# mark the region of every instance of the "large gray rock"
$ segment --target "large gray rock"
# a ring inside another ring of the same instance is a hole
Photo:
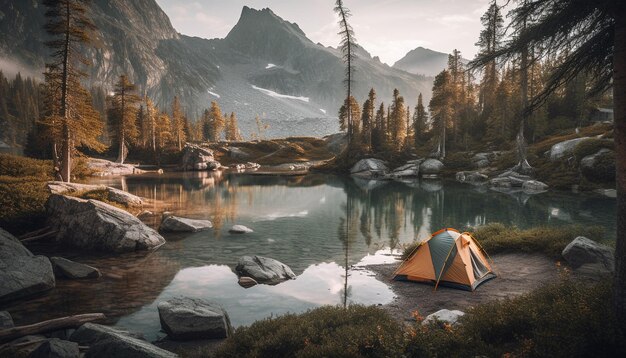
[[[419,170],[422,176],[427,175],[439,175],[444,166],[444,164],[440,161],[436,159],[430,158],[429,158],[420,164]]]
[[[46,204],[49,225],[58,231],[55,239],[64,244],[83,249],[112,252],[125,252],[154,249],[164,244],[166,240],[154,230],[150,228],[134,216],[123,210],[96,200],[89,200],[53,194],[49,198]]]
[[[253,231],[253,230],[243,225],[233,225],[229,232],[235,234],[239,234],[252,233]]]
[[[360,177],[369,178],[382,177],[387,173],[389,169],[384,161],[378,159],[370,158],[359,160],[352,168],[350,172],[352,176],[353,175]]]
[[[588,179],[595,181],[595,180],[602,181],[610,181],[614,180],[616,171],[615,162],[615,152],[609,149],[603,148],[594,154],[586,156],[580,161],[580,168],[583,175]]]
[[[243,276],[252,278],[260,283],[274,285],[284,281],[296,278],[296,276],[288,266],[274,259],[258,256],[242,256],[239,260],[235,270],[239,276]]]
[[[553,145],[550,150],[549,153],[550,160],[554,161],[568,156],[572,155],[576,146],[582,141],[588,139],[588,137],[584,137],[582,138],[577,138],[569,140],[564,141]]]
[[[210,339],[227,338],[231,329],[229,317],[222,307],[216,304],[201,299],[189,298],[175,298],[157,303],[161,326],[171,339],[176,340]]]
[[[0,311],[0,330],[14,327],[14,321],[13,323],[12,317],[9,312],[5,311]]]
[[[21,244],[21,242],[12,235],[0,228],[0,303],[23,298],[49,290],[55,287],[55,280],[51,263],[46,256],[35,256]]]
[[[471,159],[473,164],[475,168],[479,169],[481,168],[488,167],[490,164],[490,157],[488,153],[476,153]]]
[[[220,163],[214,159],[213,151],[207,148],[202,147],[194,144],[187,143],[183,149],[182,168],[184,170],[215,170],[221,167]]]
[[[162,358],[174,358],[179,356],[171,352],[164,350],[134,336],[129,332],[119,329],[92,323],[86,323],[77,329],[69,339],[81,345],[90,346],[90,349],[86,352],[86,357],[102,358],[115,357]]]
[[[475,184],[482,184],[488,181],[488,177],[484,174],[477,172],[465,171],[461,171],[456,173],[455,177],[457,181],[466,183]]]
[[[57,277],[62,277],[70,279],[93,279],[98,278],[102,275],[99,270],[91,266],[79,263],[60,257],[50,257],[54,272]]]
[[[143,200],[137,196],[121,190],[103,185],[94,185],[74,183],[69,183],[58,181],[50,181],[46,183],[48,191],[52,194],[71,194],[99,190],[107,191],[107,199],[120,204],[133,207],[139,207],[144,204]]]
[[[137,168],[131,164],[122,164],[113,162],[103,159],[89,158],[87,165],[89,169],[95,171],[94,176],[118,176],[145,173],[145,171]]]
[[[459,318],[465,315],[465,313],[458,310],[454,310],[442,309],[429,315],[423,320],[422,324],[425,325],[438,321],[443,323],[447,323],[453,325],[457,323]]]
[[[418,177],[419,173],[419,164],[415,163],[408,163],[404,165],[395,169],[389,174],[390,176],[395,178],[412,177]]]
[[[59,339],[57,338],[52,338],[45,341],[36,348],[31,354],[28,358],[78,358],[80,355],[79,347],[77,343]]]
[[[604,266],[606,270],[611,272],[614,271],[614,252],[612,248],[598,243],[583,236],[579,236],[569,243],[562,252],[562,255],[574,269],[581,267],[581,265],[598,263]]]
[[[160,225],[159,230],[163,232],[196,232],[211,229],[213,226],[212,222],[208,220],[203,220],[191,219],[174,216],[165,216]]]

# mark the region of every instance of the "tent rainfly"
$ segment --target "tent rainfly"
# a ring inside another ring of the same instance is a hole
[[[420,282],[433,284],[436,288],[441,285],[465,290],[473,291],[481,284],[496,277],[491,265],[487,259],[488,255],[483,251],[476,239],[468,233],[461,233],[455,229],[445,228],[432,234],[430,238],[419,245],[408,257],[394,273],[394,279]]]

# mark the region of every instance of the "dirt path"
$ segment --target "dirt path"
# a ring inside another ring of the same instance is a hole
[[[395,300],[388,305],[382,306],[393,316],[400,321],[415,321],[410,313],[417,309],[421,315],[425,316],[440,309],[455,309],[466,311],[472,306],[496,299],[511,298],[531,291],[545,284],[558,280],[559,272],[556,262],[540,254],[503,254],[492,257],[498,277],[482,284],[473,292],[444,287],[440,287],[434,292],[433,286],[412,282],[389,280],[400,263],[392,264],[367,266],[367,269],[375,273],[378,279],[388,284],[397,296]]]

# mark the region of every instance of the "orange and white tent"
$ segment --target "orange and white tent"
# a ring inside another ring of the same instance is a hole
[[[488,260],[488,256],[482,249],[475,238],[468,233],[461,233],[454,229],[446,228],[433,233],[429,239],[421,243],[409,256],[394,273],[394,280],[406,280],[427,283],[435,285],[435,289],[440,285],[473,291],[481,284],[496,277],[491,265]]]

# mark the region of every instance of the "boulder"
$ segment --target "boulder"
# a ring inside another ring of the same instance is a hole
[[[616,198],[617,196],[616,189],[597,189],[593,191],[598,194],[606,196],[610,198]]]
[[[243,276],[238,279],[238,283],[241,287],[248,288],[252,287],[258,284],[258,282],[252,278],[251,277],[247,277]]]
[[[594,154],[586,156],[580,161],[580,165],[581,173],[589,180],[607,182],[615,179],[616,170],[615,163],[615,152],[609,149],[603,148]]]
[[[77,358],[80,356],[79,347],[77,343],[59,339],[57,338],[50,338],[45,341],[38,346],[31,354],[28,358]]]
[[[162,327],[171,339],[176,340],[210,339],[227,338],[231,329],[229,317],[222,307],[216,304],[201,299],[187,298],[174,298],[169,300],[159,302],[157,306]]]
[[[261,166],[260,164],[253,162],[248,162],[246,163],[245,164],[245,169],[251,170],[255,170],[260,168]]]
[[[144,173],[145,171],[137,168],[131,164],[125,164],[117,163],[102,159],[89,158],[87,165],[89,169],[93,170],[95,172],[94,175],[99,176],[119,176]]]
[[[585,264],[589,264],[598,263],[603,265],[606,270],[612,272],[614,269],[614,252],[612,248],[598,243],[583,236],[579,236],[569,243],[562,252],[562,255],[573,268],[575,269]]]
[[[197,145],[186,143],[183,149],[182,168],[184,170],[215,170],[221,167],[220,163],[215,160],[213,150]]]
[[[475,168],[479,169],[481,168],[488,167],[490,164],[489,154],[487,153],[476,153],[471,159],[473,164]]]
[[[488,181],[488,177],[485,175],[478,172],[470,172],[472,171],[466,172],[462,171],[456,173],[455,177],[457,181],[462,182],[473,184],[482,184]]]
[[[370,178],[377,177],[381,177],[385,175],[389,170],[387,166],[384,161],[377,159],[371,158],[363,159],[357,162],[352,168],[350,172],[352,176],[353,175],[360,177]]]
[[[212,222],[208,220],[203,220],[191,219],[174,216],[166,216],[162,221],[159,228],[159,231],[166,232],[196,232],[211,229],[213,226]]]
[[[228,147],[228,152],[230,157],[234,159],[240,160],[244,160],[249,158],[250,156],[248,153],[241,149],[237,147]]]
[[[269,258],[258,256],[242,256],[239,260],[235,270],[239,277],[245,276],[252,278],[259,283],[273,285],[280,283],[284,281],[297,278],[296,276],[288,266],[276,260]]]
[[[50,257],[50,260],[53,266],[55,276],[60,277],[71,279],[93,279],[98,278],[102,275],[99,270],[91,266],[79,263],[60,257]]]
[[[232,164],[228,167],[230,168],[239,171],[244,171],[246,168],[244,164]]]
[[[48,338],[42,335],[27,335],[4,344],[0,344],[0,357],[29,357],[38,347],[41,344]]]
[[[165,239],[154,230],[150,228],[134,216],[123,210],[96,200],[89,200],[53,194],[49,198],[46,204],[49,225],[57,231],[56,240],[64,244],[83,249],[111,252],[126,252],[142,250],[148,250],[157,248],[165,243]]]
[[[14,327],[14,321],[13,323],[12,317],[9,312],[5,311],[0,311],[0,330]]]
[[[582,141],[588,139],[588,137],[584,137],[582,138],[577,138],[557,143],[552,146],[549,152],[549,157],[551,161],[554,161],[572,155],[576,146]]]
[[[107,199],[120,204],[133,207],[139,207],[144,204],[143,200],[137,196],[121,190],[103,185],[94,185],[73,183],[69,183],[58,181],[50,181],[46,183],[48,191],[52,194],[70,194],[90,191],[99,190],[107,191]]]
[[[139,207],[144,204],[143,200],[139,197],[122,190],[110,187],[107,188],[108,194],[108,200],[125,205],[133,207]]]
[[[90,349],[86,352],[86,357],[102,358],[109,357],[129,357],[162,358],[174,358],[179,356],[175,354],[157,347],[149,343],[126,331],[119,329],[93,323],[86,323],[77,329],[69,339],[81,345],[90,346]]]
[[[454,310],[442,309],[429,315],[423,320],[422,325],[426,325],[437,321],[453,325],[457,323],[459,318],[465,315],[465,313],[458,310]]]
[[[439,175],[444,166],[444,164],[440,161],[436,159],[430,158],[429,158],[420,164],[419,169],[419,170],[423,177],[425,176],[432,175]]]
[[[55,287],[55,280],[51,263],[46,256],[35,256],[27,249],[22,244],[17,238],[0,228],[0,303],[2,303],[23,298],[44,292]]]
[[[398,178],[405,177],[418,177],[419,173],[419,164],[412,163],[408,163],[404,165],[393,170],[389,175],[392,177]]]
[[[253,231],[253,230],[243,225],[235,225],[228,231],[231,233],[235,234],[239,234],[252,233]]]
[[[512,184],[510,179],[505,177],[504,178],[500,177],[492,178],[489,182],[492,187],[499,188],[511,188]]]
[[[543,192],[547,190],[549,186],[546,184],[542,182],[534,180],[527,180],[529,181],[525,181],[522,185],[522,188],[524,192],[531,193]]]

